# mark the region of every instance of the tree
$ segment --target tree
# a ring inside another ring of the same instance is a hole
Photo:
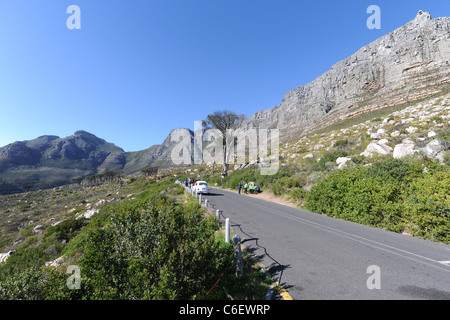
[[[143,169],[141,170],[147,177],[156,175],[158,172],[158,168],[157,166],[149,165]]]
[[[206,119],[202,123],[205,129],[211,128],[218,129],[221,134],[223,150],[223,173],[226,177],[228,170],[228,156],[227,152],[229,147],[231,143],[234,143],[234,139],[227,139],[227,135],[230,129],[236,129],[240,127],[245,117],[243,114],[239,115],[233,112],[225,110],[220,111],[216,111],[212,114],[209,114]]]
[[[31,185],[25,185],[23,187],[22,185],[22,189],[26,192],[29,192],[33,186]]]

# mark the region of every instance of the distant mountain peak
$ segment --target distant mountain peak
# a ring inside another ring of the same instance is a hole
[[[87,136],[95,136],[95,135],[84,130],[79,130],[75,132],[74,135]]]

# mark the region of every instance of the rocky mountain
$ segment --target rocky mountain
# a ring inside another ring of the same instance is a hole
[[[53,187],[69,183],[73,179],[110,171],[123,170],[127,175],[139,171],[150,164],[156,165],[162,168],[173,166],[171,159],[172,148],[179,142],[172,140],[172,134],[183,130],[183,133],[189,135],[193,144],[193,132],[186,129],[173,129],[162,145],[154,145],[147,149],[136,152],[127,152],[113,144],[105,141],[86,131],[77,131],[71,136],[62,139],[57,136],[42,136],[33,140],[15,142],[0,148],[0,194],[14,193],[23,191],[23,186],[31,186],[35,189]]]
[[[432,18],[430,13],[419,11],[415,19],[405,25],[367,45],[348,58],[337,63],[327,72],[308,84],[289,91],[280,104],[270,109],[261,111],[248,118],[245,124],[247,128],[279,128],[282,140],[289,141],[302,135],[330,125],[336,122],[368,112],[417,100],[441,92],[450,90],[450,18]]]
[[[163,168],[176,166],[172,160],[172,151],[175,145],[181,143],[174,138],[178,136],[186,136],[186,142],[194,146],[194,134],[192,130],[181,128],[172,130],[162,144],[152,146],[147,149],[140,151],[127,153],[126,163],[123,170],[128,173],[134,173],[151,164]],[[193,164],[193,153],[190,154],[190,160]]]
[[[4,147],[0,148],[0,193],[17,192],[22,186],[27,185],[43,188],[65,184],[74,178],[87,176],[100,172],[123,169],[126,158],[125,153],[122,149],[85,131],[77,131],[71,136],[64,138],[60,138],[56,136],[42,136],[33,140],[15,142]]]

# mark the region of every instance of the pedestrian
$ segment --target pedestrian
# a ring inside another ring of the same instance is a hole
[[[238,187],[238,191],[240,195],[241,191],[242,186],[240,182],[239,182]]]
[[[244,191],[246,195],[247,193],[248,186],[247,182],[244,184]]]

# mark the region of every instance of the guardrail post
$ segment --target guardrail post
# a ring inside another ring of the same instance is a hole
[[[230,243],[230,222],[229,218],[226,218],[225,223],[225,241],[226,243]]]
[[[236,272],[236,276],[238,279],[243,277],[244,273],[242,260],[241,249],[241,240],[239,235],[235,235],[233,238],[233,243],[236,249],[235,254]]]

